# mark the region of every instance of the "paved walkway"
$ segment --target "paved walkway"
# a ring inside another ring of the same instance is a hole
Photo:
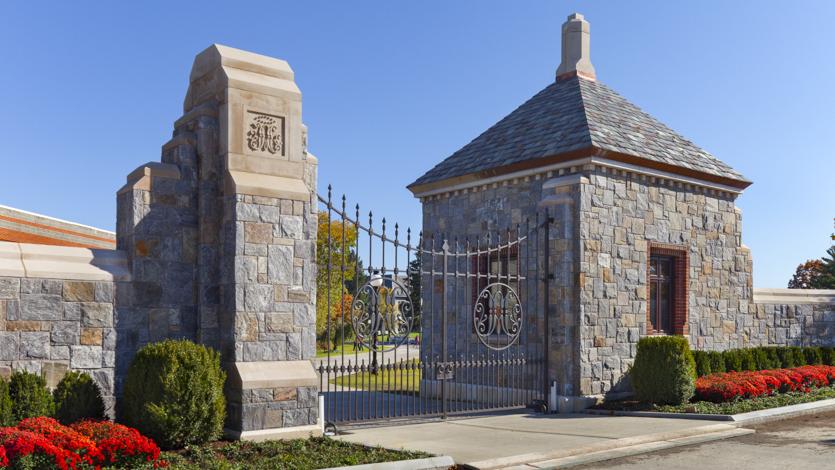
[[[542,462],[562,456],[635,444],[660,441],[715,432],[734,432],[738,430],[732,426],[697,420],[658,418],[597,416],[585,414],[549,415],[515,413],[471,418],[377,427],[347,429],[338,438],[346,441],[397,449],[419,450],[438,455],[451,455],[455,461],[481,468],[497,468],[510,467],[527,462]]]

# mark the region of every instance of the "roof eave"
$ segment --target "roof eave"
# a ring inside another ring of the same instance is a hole
[[[589,146],[580,149],[485,170],[423,183],[414,182],[407,186],[416,198],[429,193],[437,194],[447,188],[459,187],[470,183],[474,186],[476,182],[533,169],[567,163],[592,157],[599,157],[634,166],[646,168],[729,187],[741,192],[753,183],[749,180],[726,177],[659,162],[638,156],[602,149],[596,146]]]

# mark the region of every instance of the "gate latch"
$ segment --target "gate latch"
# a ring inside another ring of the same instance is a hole
[[[450,380],[454,379],[454,370],[452,362],[442,362],[437,364],[436,369],[436,380]]]

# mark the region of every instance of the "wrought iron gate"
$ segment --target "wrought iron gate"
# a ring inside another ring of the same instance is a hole
[[[317,356],[315,363],[320,376],[320,389],[325,398],[325,423],[338,424],[421,416],[446,416],[544,404],[546,394],[547,340],[547,278],[540,275],[547,265],[550,218],[545,213],[507,230],[451,239],[437,235],[415,236],[407,229],[404,235],[396,223],[391,231],[384,218],[376,229],[372,213],[361,221],[359,205],[348,214],[345,197],[334,203],[329,186],[320,215],[317,288]]]

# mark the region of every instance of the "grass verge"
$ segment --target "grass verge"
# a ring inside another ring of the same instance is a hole
[[[607,401],[594,407],[596,409],[623,411],[651,411],[677,413],[694,413],[730,415],[817,401],[835,398],[835,386],[814,389],[808,393],[792,392],[748,399],[738,399],[734,401],[722,403],[716,403],[701,401],[677,406],[648,404],[630,400]]]
[[[358,390],[363,390],[389,392],[419,392],[420,388],[421,372],[420,368],[407,369],[404,367],[400,370],[392,364],[392,368],[388,370],[382,366],[375,375],[368,371],[352,374],[342,375],[331,380],[330,383],[340,386]]]
[[[286,469],[290,470],[313,469],[414,459],[430,457],[432,455],[420,452],[396,451],[380,448],[372,448],[321,437],[316,438],[281,441],[247,442],[216,442],[201,446],[193,446],[177,452],[164,452],[161,457],[170,463],[168,469],[179,470],[268,470]]]

